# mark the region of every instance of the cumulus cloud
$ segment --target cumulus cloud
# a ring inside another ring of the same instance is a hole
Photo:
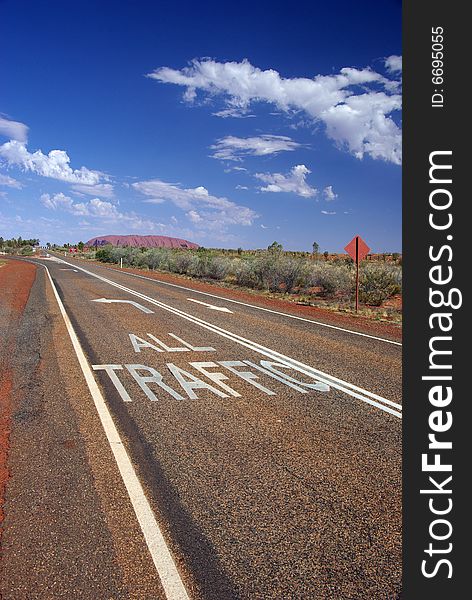
[[[306,177],[311,171],[304,165],[297,165],[292,168],[288,174],[272,173],[256,173],[255,177],[269,185],[258,188],[264,192],[290,192],[306,198],[314,197],[318,192],[315,188],[310,186],[306,181]]]
[[[118,223],[129,227],[134,230],[140,230],[153,231],[160,225],[146,219],[144,219],[132,212],[128,213],[120,212],[115,205],[110,202],[102,200],[99,198],[94,198],[85,202],[75,202],[71,197],[67,196],[62,193],[52,195],[48,194],[42,194],[40,198],[42,204],[47,208],[51,210],[60,210],[65,211],[75,216],[96,218],[100,218],[100,223]]]
[[[333,190],[332,186],[331,185],[326,187],[323,190],[323,195],[326,201],[331,201],[338,197],[336,193]]]
[[[180,70],[167,67],[158,68],[147,76],[160,82],[184,86],[187,90],[185,101],[192,103],[198,89],[213,96],[222,95],[226,103],[226,116],[247,113],[252,103],[259,102],[269,102],[285,113],[303,113],[312,121],[325,123],[326,133],[339,147],[345,148],[359,159],[366,155],[401,165],[401,130],[390,115],[401,108],[401,96],[398,92],[400,83],[370,69],[342,68],[339,73],[330,75],[317,75],[313,78],[284,78],[274,69],[262,70],[253,66],[248,60],[221,63],[210,59],[192,61],[189,66]],[[399,63],[393,56],[386,60],[386,70],[391,74],[398,72]],[[188,89],[193,92],[189,98]]]
[[[6,175],[0,174],[0,185],[18,189],[20,189],[23,187],[21,183],[15,179],[11,177]]]
[[[52,150],[47,154],[43,154],[40,149],[30,154],[25,144],[16,140],[11,140],[0,146],[0,158],[4,160],[9,166],[16,166],[26,171],[30,171],[39,175],[71,183],[77,184],[94,185],[99,183],[103,176],[101,172],[89,170],[85,166],[78,169],[72,169],[70,165],[70,159],[67,153],[62,150]]]
[[[218,140],[215,144],[210,147],[214,152],[212,157],[221,160],[240,161],[246,156],[265,156],[278,153],[284,151],[292,151],[302,146],[287,136],[273,135],[264,135],[242,138],[231,136],[227,136]]]
[[[391,55],[385,59],[385,66],[386,70],[390,73],[395,73],[402,72],[402,56],[395,55]]]
[[[132,183],[134,189],[149,197],[145,202],[158,204],[169,201],[185,212],[188,219],[202,229],[223,229],[230,225],[237,225],[250,226],[258,216],[252,209],[238,204],[224,197],[218,197],[210,194],[207,189],[202,186],[186,189],[177,184],[164,182],[158,179]]]
[[[56,210],[60,208],[67,210],[71,210],[73,206],[73,200],[69,197],[61,193],[56,194],[52,196],[46,193],[41,195],[40,199],[42,204],[47,208],[52,210]]]
[[[28,128],[26,125],[20,122],[10,120],[1,116],[0,117],[0,134],[11,139],[16,140],[23,143],[27,141]]]

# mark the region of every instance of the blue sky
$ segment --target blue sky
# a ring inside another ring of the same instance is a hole
[[[301,2],[278,7],[269,2],[205,3],[121,2],[71,2],[6,0],[0,3],[0,36],[3,41],[0,68],[0,236],[40,237],[42,244],[84,241],[99,234],[150,234],[182,237],[209,247],[262,248],[277,240],[287,249],[310,251],[315,240],[322,250],[340,251],[355,234],[360,234],[375,251],[401,251],[401,2],[390,0],[379,2]]]

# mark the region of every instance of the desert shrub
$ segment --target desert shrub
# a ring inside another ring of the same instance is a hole
[[[374,306],[379,306],[386,300],[396,294],[400,293],[402,289],[402,271],[399,266],[386,263],[364,263],[361,267],[360,271],[359,292],[360,301]]]
[[[265,289],[271,291],[278,291],[276,267],[278,260],[278,254],[270,251],[263,254],[255,259],[252,266],[255,280],[255,286],[259,289]]]
[[[153,249],[155,248],[149,250],[146,254],[146,259],[147,265],[149,269],[154,270],[160,268],[163,261],[163,257],[161,252],[159,252],[159,249]]]
[[[20,254],[24,256],[31,256],[33,253],[33,247],[29,245],[26,245],[21,248]]]
[[[217,280],[224,280],[230,271],[231,261],[224,257],[212,256],[206,263],[206,271],[205,276]]]
[[[114,249],[111,245],[107,245],[102,247],[96,251],[95,255],[97,260],[108,263],[109,262],[114,262],[111,257],[111,253]]]
[[[233,268],[236,282],[240,285],[257,289],[263,289],[274,292],[284,291],[290,293],[296,285],[303,285],[307,269],[305,261],[298,259],[286,257],[279,253],[267,252],[254,259],[237,261]]]
[[[353,269],[349,267],[346,263],[334,264],[326,262],[316,261],[311,267],[306,281],[309,287],[315,287],[320,288],[320,294],[328,297],[332,297],[336,295],[344,297],[352,293],[354,282],[354,274]]]
[[[170,257],[169,264],[169,270],[176,273],[183,274],[187,274],[195,258],[199,259],[189,252],[185,251],[186,252],[181,252],[175,253]]]
[[[185,266],[185,272],[192,276],[202,278],[208,278],[218,280],[223,280],[230,273],[231,267],[231,260],[208,251],[201,251],[194,254],[187,254],[189,255],[180,259],[182,267],[183,269]]]
[[[288,293],[292,292],[293,288],[297,286],[304,286],[308,272],[308,266],[306,262],[300,259],[288,258],[283,258],[278,262],[277,269],[279,280],[279,289],[281,284],[285,292]]]
[[[148,268],[148,252],[147,250],[145,251],[135,251],[131,256],[132,261],[132,265],[139,268]]]
[[[233,273],[237,284],[244,287],[255,288],[258,286],[258,278],[256,274],[255,261],[250,259],[245,259],[241,260],[234,261],[233,266]]]

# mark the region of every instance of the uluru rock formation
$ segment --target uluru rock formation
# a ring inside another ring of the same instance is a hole
[[[107,235],[105,236],[95,237],[84,244],[89,247],[98,247],[106,245],[120,246],[141,247],[152,248],[159,247],[189,249],[197,249],[199,245],[183,239],[165,236],[147,235],[143,236],[139,235]]]

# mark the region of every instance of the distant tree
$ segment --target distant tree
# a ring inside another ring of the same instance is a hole
[[[51,246],[50,242],[47,242],[46,244],[46,248],[49,249],[51,248]]]
[[[4,238],[2,237],[0,237],[0,248],[3,248],[5,243]]]
[[[84,243],[81,241],[79,241],[77,245],[78,250],[81,252],[83,251],[84,247]]]
[[[316,255],[319,253],[319,244],[317,242],[313,242],[312,246],[313,250],[313,254]]]
[[[283,247],[282,244],[281,244],[276,241],[275,241],[270,245],[268,246],[268,250],[270,253],[277,254],[281,253],[283,251]]]
[[[325,259],[326,260],[327,260],[329,256],[329,252],[327,251],[326,250],[323,254],[323,255]]]

